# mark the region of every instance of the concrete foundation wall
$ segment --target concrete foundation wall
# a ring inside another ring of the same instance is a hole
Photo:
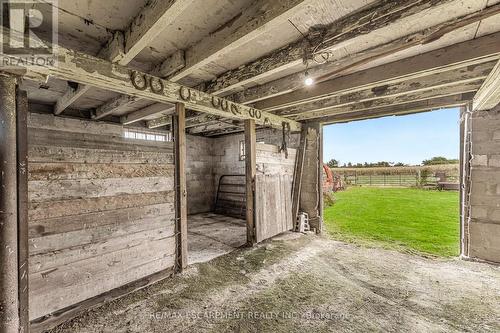
[[[197,136],[187,135],[187,156],[186,161],[187,185],[188,197],[187,195],[188,214],[194,214],[213,211],[215,202],[216,189],[215,185],[214,176],[215,146],[215,139]]]
[[[470,222],[468,226],[468,248],[464,253],[470,257],[496,262],[500,262],[500,112],[475,112],[472,117],[471,128],[472,155],[471,168]]]

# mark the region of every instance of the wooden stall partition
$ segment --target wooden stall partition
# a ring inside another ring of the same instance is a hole
[[[43,327],[45,320],[53,320],[100,296],[141,279],[173,270],[176,244],[174,233],[175,208],[174,203],[174,171],[172,142],[149,141],[124,137],[124,128],[119,125],[95,122],[31,113],[28,118],[29,198],[29,280],[30,316],[32,327]]]
[[[257,173],[255,183],[255,219],[256,241],[260,242],[283,232],[294,229],[294,220],[292,216],[292,187],[296,153],[296,149],[288,149],[288,158],[286,158],[284,153],[280,153],[278,147],[273,145],[257,144]]]

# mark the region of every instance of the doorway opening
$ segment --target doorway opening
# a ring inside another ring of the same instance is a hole
[[[386,247],[433,256],[451,257],[460,255],[460,110],[456,108],[396,117],[387,117],[325,126],[323,143],[325,169],[324,196],[325,200],[324,217],[326,230],[335,238],[345,241]]]

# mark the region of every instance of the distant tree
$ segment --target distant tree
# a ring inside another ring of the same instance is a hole
[[[339,161],[335,159],[331,159],[331,160],[327,162],[328,167],[332,168],[336,168],[339,167]]]
[[[456,159],[448,159],[444,157],[440,156],[435,156],[437,157],[432,157],[431,159],[425,160],[421,164],[425,166],[432,165],[451,164],[458,164],[460,160]]]
[[[350,169],[352,167],[352,163],[350,162],[349,161],[347,165]]]
[[[400,162],[398,162],[393,165],[396,167],[402,167],[407,166],[407,164]]]

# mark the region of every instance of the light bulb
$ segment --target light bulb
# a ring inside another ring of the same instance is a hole
[[[308,77],[307,76],[304,82],[306,86],[310,86],[314,84],[314,80],[312,78]]]

